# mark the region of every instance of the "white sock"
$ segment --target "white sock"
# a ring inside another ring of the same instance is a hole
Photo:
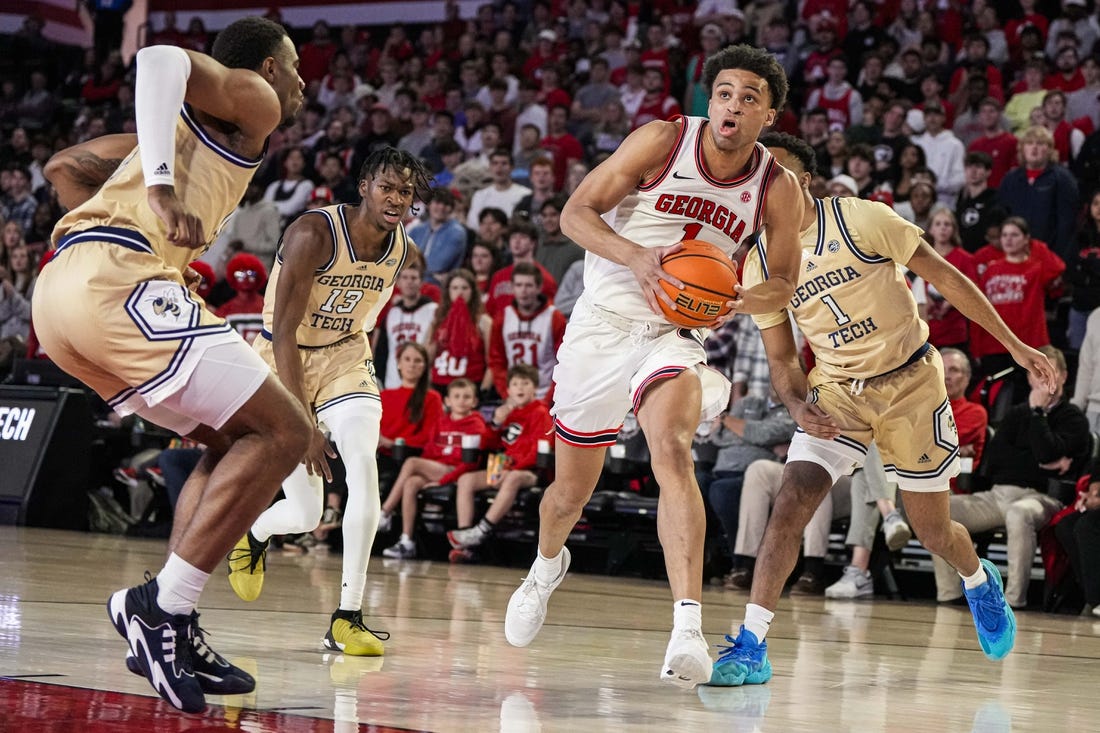
[[[683,599],[674,602],[674,629],[692,629],[699,630],[701,627],[701,603],[692,599]]]
[[[210,575],[195,567],[172,552],[165,565],[157,576],[158,590],[157,604],[168,613],[178,615],[188,615],[195,609],[199,597]]]
[[[409,545],[413,544],[413,540],[410,535],[402,533],[399,540],[400,544],[405,545]]]
[[[774,613],[757,604],[750,603],[746,605],[746,611],[744,627],[755,635],[758,641],[763,641],[770,627],[771,622],[774,617]]]
[[[561,574],[562,563],[563,557],[560,551],[554,558],[548,558],[539,551],[535,562],[533,568],[536,580],[541,583],[548,584],[554,581]]]
[[[966,576],[961,573],[959,573],[967,590],[972,590],[978,587],[987,581],[987,575],[983,565],[979,562],[978,570],[972,575]]]

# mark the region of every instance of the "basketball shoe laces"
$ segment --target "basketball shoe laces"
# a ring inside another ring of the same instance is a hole
[[[525,580],[523,587],[523,594],[521,602],[516,609],[525,617],[541,617],[543,605],[543,596],[539,586],[547,587],[547,584],[539,584],[533,570]]]
[[[736,662],[744,666],[751,671],[753,667],[758,661],[754,656],[755,649],[751,649],[738,645],[735,637],[730,635],[725,635],[725,640],[730,646],[717,645],[719,649],[724,650],[719,654],[718,663]]]
[[[349,623],[352,629],[366,632],[371,634],[380,640],[385,641],[389,640],[390,636],[389,632],[383,631],[375,631],[366,626],[364,622],[361,610],[355,612],[351,618],[346,619]]]
[[[983,588],[980,596],[968,598],[978,620],[983,629],[989,632],[997,632],[1002,625],[1003,611],[1003,602],[997,599],[992,587],[993,579],[991,578],[986,581],[987,587]]]
[[[192,650],[208,664],[227,666],[222,664],[223,660],[219,656],[205,641],[205,632],[198,623],[199,614],[193,612],[191,616],[190,627],[191,638],[193,642],[192,646]]]
[[[252,540],[249,538],[249,549],[236,549],[231,550],[227,558],[230,563],[234,563],[247,558],[249,561],[248,569],[250,573],[254,572],[258,564],[262,565],[261,569],[266,572],[266,547],[258,553],[253,552]]]

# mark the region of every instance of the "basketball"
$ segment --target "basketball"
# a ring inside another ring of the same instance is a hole
[[[729,312],[726,303],[736,297],[735,288],[738,282],[735,263],[715,245],[699,240],[686,240],[679,251],[665,256],[662,260],[662,268],[685,284],[682,291],[662,280],[659,284],[676,304],[677,310],[672,310],[662,301],[658,301],[662,313],[669,322],[683,327],[696,328],[710,323]]]

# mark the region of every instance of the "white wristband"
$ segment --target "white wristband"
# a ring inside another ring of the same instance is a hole
[[[137,55],[137,71],[135,89],[135,110],[138,141],[146,187],[157,185],[174,185],[175,141],[175,127],[186,95],[187,81],[191,72],[191,60],[184,50],[172,46],[152,46],[140,50]]]

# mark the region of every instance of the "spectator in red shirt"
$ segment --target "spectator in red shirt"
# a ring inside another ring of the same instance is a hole
[[[491,425],[492,435],[489,449],[503,452],[503,465],[502,469],[468,472],[459,478],[456,499],[459,529],[448,532],[448,539],[456,551],[450,556],[454,563],[471,559],[470,549],[476,547],[492,534],[495,527],[511,508],[520,490],[534,486],[539,478],[533,470],[536,464],[539,440],[547,440],[553,428],[553,421],[546,405],[535,398],[539,378],[536,368],[525,364],[518,364],[510,369],[508,375],[508,399],[494,411]],[[497,487],[497,495],[483,518],[474,525],[475,493]]]
[[[487,443],[489,436],[484,419],[477,411],[477,385],[466,379],[458,379],[449,384],[444,402],[448,412],[441,413],[430,429],[428,442],[421,456],[413,456],[405,460],[382,508],[378,530],[380,534],[389,531],[394,513],[400,505],[401,511],[402,533],[397,543],[383,551],[383,556],[401,559],[416,557],[416,547],[413,538],[417,513],[417,495],[426,487],[452,483],[465,473],[476,469],[477,463],[465,463],[462,458],[463,439],[472,436],[477,438],[479,443]]]
[[[568,132],[569,109],[568,105],[558,105],[549,110],[547,121],[547,133],[540,143],[541,148],[550,153],[554,161],[555,189],[559,191],[563,189],[568,168],[571,163],[584,160],[584,149],[578,139]]]
[[[998,188],[1005,174],[1017,165],[1017,154],[1020,143],[1015,136],[1004,128],[1001,102],[992,97],[987,97],[979,105],[979,121],[983,130],[981,135],[970,143],[968,150],[972,152],[983,152],[988,154],[993,162],[988,185],[994,189]]]
[[[953,347],[964,351],[968,350],[969,334],[969,320],[953,306],[930,284],[919,277],[914,283],[914,289],[922,288],[924,297],[923,316],[929,327],[928,341],[937,348]],[[948,208],[937,208],[933,214],[930,227],[925,237],[930,240],[937,253],[973,281],[977,282],[977,272],[973,256],[963,248],[955,215]]]
[[[508,387],[507,375],[511,367],[521,363],[532,365],[539,371],[539,387],[535,396],[550,405],[552,398],[552,372],[557,363],[556,355],[563,339],[566,325],[565,316],[557,310],[542,293],[543,279],[542,273],[536,265],[524,262],[514,265],[512,275],[513,301],[494,319],[489,345],[489,368],[493,373],[494,385],[499,395],[506,395]]]
[[[1000,243],[1003,258],[990,262],[980,277],[978,284],[998,313],[1014,333],[1026,344],[1036,348],[1049,345],[1050,341],[1045,314],[1045,296],[1060,283],[1066,264],[1044,245],[1030,238],[1030,229],[1023,217],[1011,216],[1002,223]],[[974,326],[971,337],[971,354],[981,362],[981,371],[985,376],[1012,367],[1013,361],[1002,345],[981,329]]]
[[[965,85],[968,75],[975,71],[983,71],[988,79],[990,96],[1003,103],[1005,99],[1003,81],[1000,70],[988,60],[989,45],[986,37],[978,32],[967,37],[964,46],[965,56],[952,75],[948,89],[948,95],[953,98],[958,90]]]
[[[656,120],[666,121],[677,115],[681,115],[681,108],[678,102],[666,92],[666,75],[659,67],[646,67],[643,76],[643,86],[645,94],[639,107],[632,120],[631,129],[636,129],[649,122]]]
[[[1055,58],[1055,71],[1047,76],[1043,86],[1049,90],[1058,89],[1068,94],[1085,86],[1085,80],[1079,65],[1079,56],[1077,48],[1068,44],[1060,49]]]
[[[396,441],[401,438],[408,447],[423,449],[428,442],[430,429],[438,420],[443,408],[441,396],[429,388],[428,353],[418,342],[408,341],[398,346],[397,357],[398,372],[401,376],[401,386],[394,389],[383,390],[380,394],[383,411],[380,427],[379,450],[380,456],[391,456]]]
[[[490,316],[495,318],[502,313],[507,306],[513,302],[512,274],[517,264],[524,263],[532,264],[538,268],[543,277],[542,293],[551,303],[557,290],[557,284],[552,276],[535,258],[535,252],[538,242],[537,231],[532,223],[517,219],[513,221],[507,236],[508,247],[512,257],[512,264],[498,270],[490,280],[485,307]]]
[[[972,373],[971,361],[963,351],[948,347],[939,350],[943,361],[945,384],[958,435],[959,457],[964,460],[969,459],[973,468],[980,464],[987,435],[988,415],[984,407],[966,399],[965,392],[969,384]],[[956,477],[952,477],[949,483],[953,492],[960,493],[956,484]]]
[[[329,24],[323,20],[318,20],[313,26],[311,40],[300,47],[299,52],[299,74],[303,81],[309,86],[320,81],[328,71],[331,60],[338,49],[331,39]]]

